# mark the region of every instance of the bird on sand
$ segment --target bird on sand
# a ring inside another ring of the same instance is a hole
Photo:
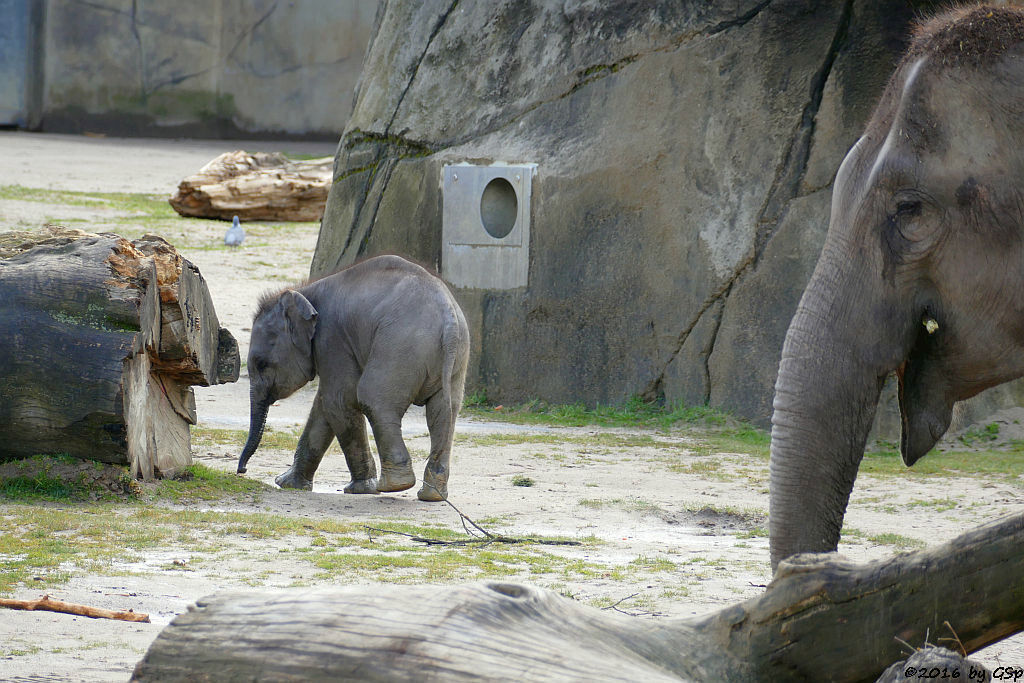
[[[238,216],[236,214],[233,218],[232,226],[228,229],[225,235],[224,242],[226,245],[236,247],[242,244],[246,234],[240,224]]]

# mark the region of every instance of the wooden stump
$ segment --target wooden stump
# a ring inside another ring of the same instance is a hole
[[[333,157],[303,161],[290,160],[279,154],[251,153],[237,151],[223,154],[210,162],[195,174],[182,180],[177,191],[168,201],[181,216],[215,218],[230,220],[236,214],[241,221],[263,220],[292,221],[317,221],[322,218],[332,178]]]
[[[859,566],[832,555],[800,556],[783,564],[763,595],[703,617],[658,621],[642,620],[581,605],[549,591],[514,584],[492,583],[454,587],[386,585],[227,592],[205,598],[163,630],[135,670],[135,681],[330,680],[524,680],[871,681],[908,652],[897,638],[918,647],[951,633],[948,621],[969,653],[1024,629],[1024,515],[1017,515],[969,532],[942,546]]]
[[[237,380],[240,365],[237,344],[228,331],[220,328],[204,280],[196,268],[161,238],[149,235],[133,242],[112,234],[96,235],[50,225],[41,233],[8,233],[0,236],[0,373],[0,461],[40,454],[59,454],[131,466],[132,474],[143,477],[168,476],[191,463],[189,425],[197,422],[192,385],[204,386]]]

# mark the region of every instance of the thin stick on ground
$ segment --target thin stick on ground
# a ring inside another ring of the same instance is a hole
[[[101,618],[135,622],[150,623],[149,615],[144,613],[137,613],[131,610],[125,611],[117,611],[77,604],[51,599],[49,595],[44,595],[37,600],[26,600],[0,599],[0,607],[29,611],[40,610],[63,613],[94,618]]]
[[[456,507],[449,499],[442,498],[459,516],[465,531],[470,538],[453,540],[421,536],[404,532],[382,529],[374,527],[363,527],[370,531],[374,531],[385,534],[402,535],[415,541],[431,545],[468,546],[473,545],[485,546],[493,543],[518,544],[534,544],[560,546],[578,546],[583,544],[579,541],[548,539],[542,539],[526,537],[512,537],[493,534],[482,527]],[[467,523],[482,534],[482,538],[473,534],[467,526]]]

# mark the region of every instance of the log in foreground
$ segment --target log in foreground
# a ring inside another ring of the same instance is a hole
[[[84,459],[130,465],[134,477],[169,476],[191,463],[189,425],[196,422],[192,384],[205,386],[237,380],[239,366],[237,342],[219,325],[205,282],[196,268],[160,237],[149,235],[133,242],[113,234],[94,234],[50,225],[41,232],[0,234],[0,394],[0,461],[40,454],[65,454]]]
[[[164,629],[135,669],[135,681],[222,680],[596,680],[873,681],[891,664],[908,654],[897,639],[919,646],[948,632],[947,620],[969,653],[1024,629],[1024,515],[1016,515],[973,530],[941,546],[858,566],[833,555],[808,555],[783,563],[765,594],[706,616],[681,620],[647,621],[584,606],[551,592],[515,584],[492,583],[463,586],[379,586],[227,592],[207,597]]]
[[[194,174],[182,180],[176,193],[170,197],[169,203],[182,216],[225,219],[230,221],[235,214],[242,220],[317,221],[322,217],[332,179],[333,157],[301,161],[291,160],[280,154],[254,153],[235,151],[218,156]]]

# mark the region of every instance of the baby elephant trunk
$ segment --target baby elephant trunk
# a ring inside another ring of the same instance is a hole
[[[244,447],[237,466],[237,473],[241,474],[246,472],[246,466],[248,461],[257,449],[260,443],[263,433],[269,409],[269,403],[261,403],[255,400],[251,400],[251,412],[249,433],[247,441]]]

